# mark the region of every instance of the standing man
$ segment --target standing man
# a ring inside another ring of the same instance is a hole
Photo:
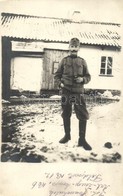
[[[58,70],[56,71],[54,79],[55,79],[55,86],[58,87],[62,88],[62,115],[64,127],[65,135],[59,142],[59,143],[63,144],[68,142],[71,138],[70,134],[71,130],[70,127],[70,120],[72,112],[72,102],[74,105],[74,107],[76,115],[79,121],[79,135],[78,146],[82,146],[85,150],[92,150],[91,146],[88,144],[85,138],[86,134],[86,127],[87,121],[89,117],[84,98],[82,94],[84,91],[84,84],[87,84],[91,79],[91,77],[88,70],[87,65],[84,59],[77,56],[78,51],[80,47],[80,42],[77,38],[73,38],[70,40],[69,47],[70,55],[66,56],[68,57],[63,58],[59,65]]]

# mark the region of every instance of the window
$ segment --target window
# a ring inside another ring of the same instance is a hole
[[[112,75],[112,65],[113,61],[112,57],[110,57],[102,56],[101,58],[101,62],[100,75],[108,75],[108,76]]]
[[[53,67],[52,72],[53,74],[57,71],[59,62],[53,62]]]

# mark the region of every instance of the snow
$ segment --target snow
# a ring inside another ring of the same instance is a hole
[[[120,100],[120,96],[117,95],[113,96],[112,92],[107,90],[105,91],[103,92],[105,93],[102,93],[98,92],[97,94],[102,98],[106,98],[114,100]]]
[[[86,138],[88,142],[92,147],[92,151],[86,151],[81,147],[77,147],[78,137],[78,121],[74,112],[74,110],[71,119],[71,140],[66,144],[60,144],[59,141],[64,135],[63,124],[61,114],[61,107],[59,102],[40,103],[19,105],[9,105],[3,106],[3,122],[2,155],[2,161],[27,162],[90,162],[121,162],[122,150],[122,145],[121,147],[122,139],[122,114],[123,116],[122,105],[123,101],[102,104],[97,103],[91,104],[87,104],[87,107],[90,114],[90,118],[88,121]],[[112,148],[107,148],[105,144],[108,142],[111,144]]]
[[[106,90],[102,95],[102,96],[111,98],[112,97],[112,93],[110,91]]]
[[[2,103],[11,103],[9,101],[2,99]]]
[[[53,99],[61,99],[61,96],[59,95],[54,95],[49,98]]]
[[[103,145],[107,142],[111,142],[113,145],[113,147],[112,152],[119,151],[121,152],[122,126],[122,118],[123,112],[121,108],[121,103],[119,102],[117,103],[112,103],[104,106],[104,105],[94,107],[92,111],[91,119],[92,125],[94,126],[93,130],[92,128],[94,136],[96,133],[96,137],[92,140],[93,144],[96,143],[95,150],[97,153],[98,154],[101,149],[97,147],[105,146]],[[111,151],[110,150],[105,148],[103,148],[103,152],[107,153]],[[91,125],[90,123],[89,126]],[[97,138],[98,136],[98,140]],[[91,137],[92,139],[92,136]]]

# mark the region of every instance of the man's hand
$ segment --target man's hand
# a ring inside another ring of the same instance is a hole
[[[60,87],[63,88],[64,86],[63,82],[62,84],[61,82]]]
[[[61,82],[59,90],[59,95],[62,95],[62,89],[64,86],[63,82],[62,84]]]
[[[74,80],[76,80],[76,83],[80,83],[84,81],[83,77],[78,77]]]

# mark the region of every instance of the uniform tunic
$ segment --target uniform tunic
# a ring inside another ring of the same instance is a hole
[[[73,55],[63,58],[59,65],[58,70],[56,71],[54,79],[55,85],[56,88],[60,88],[59,87],[62,82],[64,85],[64,87],[62,89],[62,111],[63,109],[62,117],[65,118],[70,118],[70,117],[72,113],[72,102],[74,105],[74,107],[76,115],[79,120],[87,120],[89,117],[85,102],[83,95],[84,91],[84,84],[87,84],[91,79],[91,77],[87,67],[86,61],[82,58],[77,56],[71,56]],[[78,77],[82,77],[83,78],[83,82],[79,83],[76,82],[76,78]]]

